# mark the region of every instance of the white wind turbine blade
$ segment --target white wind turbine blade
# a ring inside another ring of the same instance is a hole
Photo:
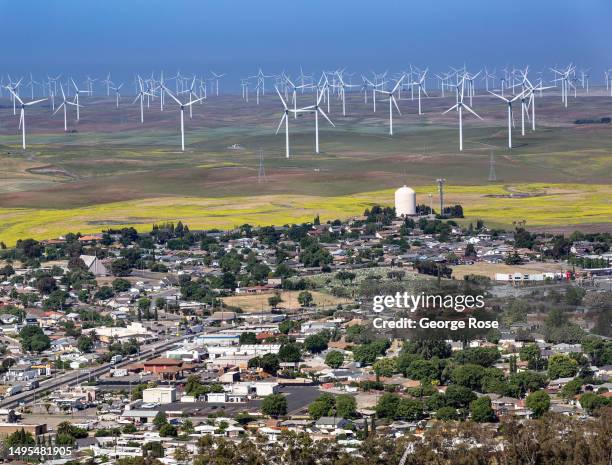
[[[278,87],[275,86],[275,89],[286,111],[288,108],[285,101],[282,96],[278,88]]]
[[[7,88],[16,100],[21,104],[23,104],[23,102],[17,93],[11,87],[7,87]]]
[[[52,115],[54,115],[58,113],[60,109],[64,106],[66,102],[62,102],[53,113]]]
[[[278,126],[275,134],[278,134],[286,117],[287,117],[287,113],[283,113],[283,116],[282,116]]]
[[[406,75],[404,73],[399,80],[397,82],[395,86],[391,92],[391,94],[395,93],[395,92],[399,87],[403,81]]]
[[[401,115],[401,112],[394,96],[392,95],[390,95],[390,99],[391,99],[394,105],[397,110],[398,114]]]
[[[43,102],[44,101],[48,99],[46,98],[42,99],[41,99],[25,103],[24,105],[27,106],[33,105],[37,103]]]
[[[179,105],[182,106],[182,104],[172,93],[167,87],[163,86],[163,88],[168,95]]]
[[[206,98],[203,97],[192,100],[184,104],[184,106],[190,106],[196,103],[205,99]]]
[[[509,102],[513,102],[517,100],[522,97],[526,92],[526,90],[523,91],[512,98]]]
[[[508,103],[510,102],[510,100],[494,92],[490,91],[489,92],[489,93],[495,96]]]
[[[449,112],[458,108],[459,104],[458,102],[457,104],[456,104],[447,110],[442,113],[443,114],[445,114]]]
[[[464,108],[477,117],[481,120],[483,119],[473,110],[467,105],[466,104],[462,104],[463,108]]]
[[[323,110],[322,108],[318,107],[318,110],[322,115],[332,126],[333,127],[335,127],[334,123],[331,120],[328,116]]]

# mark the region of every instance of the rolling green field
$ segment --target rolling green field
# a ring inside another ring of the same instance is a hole
[[[447,178],[447,203],[462,203],[468,222],[480,217],[492,225],[511,226],[514,221],[526,220],[528,227],[550,230],[612,230],[612,124],[576,125],[578,118],[599,118],[612,115],[612,99],[601,96],[581,96],[563,110],[557,95],[536,100],[537,130],[520,137],[520,106],[514,137],[516,148],[506,150],[505,107],[492,98],[476,96],[473,107],[485,120],[465,119],[465,152],[458,152],[456,114],[441,115],[454,99],[431,98],[423,101],[424,115],[416,115],[416,102],[401,100],[402,116],[394,115],[394,137],[387,136],[388,108],[380,106],[376,115],[357,93],[347,103],[348,117],[341,117],[339,101],[333,100],[330,115],[337,128],[321,123],[321,155],[314,154],[314,121],[310,114],[290,121],[292,158],[284,158],[284,133],[274,134],[281,106],[276,96],[266,95],[259,106],[231,96],[211,98],[203,105],[196,105],[193,119],[186,118],[186,152],[179,152],[178,111],[168,106],[162,114],[155,102],[145,114],[145,125],[139,124],[136,106],[125,104],[115,111],[111,100],[86,98],[79,125],[69,118],[71,133],[63,134],[61,117],[50,117],[50,108],[34,108],[26,115],[29,150],[21,151],[16,119],[6,100],[0,102],[0,241],[10,244],[23,237],[52,238],[70,231],[93,232],[112,226],[131,225],[147,231],[153,222],[181,219],[192,227],[230,227],[241,224],[280,224],[310,220],[318,213],[324,220],[358,215],[374,203],[392,205],[394,189],[406,183],[416,189],[419,203],[438,202],[434,179]],[[266,179],[258,179],[258,150],[264,151]],[[498,182],[488,183],[490,153],[494,156]],[[301,105],[310,104],[311,96],[299,96]]]

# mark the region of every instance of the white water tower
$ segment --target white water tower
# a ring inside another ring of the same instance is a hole
[[[397,217],[412,216],[416,216],[416,195],[415,191],[411,188],[404,185],[404,186],[396,190],[395,195],[395,208]]]

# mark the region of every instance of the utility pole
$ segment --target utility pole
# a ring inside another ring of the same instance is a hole
[[[446,179],[442,178],[438,178],[437,181],[439,193],[440,203],[440,214],[442,217],[444,210],[444,184],[446,183]]]

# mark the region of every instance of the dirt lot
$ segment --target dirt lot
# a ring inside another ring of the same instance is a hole
[[[560,263],[539,263],[535,262],[522,265],[512,265],[500,264],[482,263],[471,265],[459,265],[453,267],[453,277],[457,279],[461,279],[468,274],[472,274],[483,275],[495,280],[495,273],[530,273],[559,272],[566,271],[567,267]]]
[[[252,313],[260,311],[268,311],[272,308],[268,303],[268,298],[274,295],[273,292],[249,295],[240,295],[224,298],[223,301],[226,305],[238,307],[244,311]],[[335,297],[329,294],[316,291],[310,291],[313,296],[315,305],[321,307],[335,306],[339,304],[346,304],[351,302],[349,300]],[[301,308],[298,299],[299,291],[283,291],[280,293],[282,300],[278,308],[295,309]]]

